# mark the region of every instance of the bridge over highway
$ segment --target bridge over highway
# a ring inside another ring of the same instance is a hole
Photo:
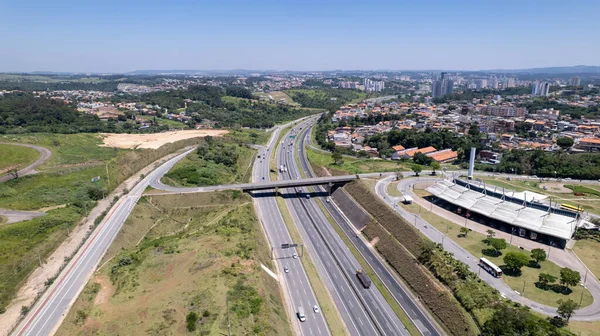
[[[190,193],[223,190],[241,190],[245,192],[252,191],[267,190],[280,188],[299,187],[322,185],[327,185],[331,192],[331,188],[337,185],[341,185],[352,181],[373,174],[364,174],[365,176],[359,175],[351,175],[324,177],[307,178],[292,180],[281,180],[260,182],[256,183],[234,184],[212,186],[200,187],[175,187],[163,184],[158,177],[149,183],[153,188],[169,192],[178,193]]]

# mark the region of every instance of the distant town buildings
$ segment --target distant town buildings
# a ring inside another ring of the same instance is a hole
[[[372,91],[377,92],[381,91],[385,88],[385,84],[384,81],[373,81],[365,77],[364,82],[364,90],[367,91]]]

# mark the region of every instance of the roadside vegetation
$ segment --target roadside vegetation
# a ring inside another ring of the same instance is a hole
[[[256,335],[290,335],[291,330],[277,282],[260,268],[262,263],[272,269],[269,249],[248,196],[239,192],[227,191],[203,194],[144,197],[138,204],[122,229],[109,253],[112,259],[105,258],[106,262],[87,285],[60,327],[58,334],[141,334],[160,335],[169,334],[182,335],[189,334],[208,335],[227,334],[228,316],[231,320],[231,334],[238,335],[249,333]]]
[[[0,184],[0,208],[19,210],[37,210],[41,208],[57,207],[42,217],[26,221],[0,226],[0,236],[3,242],[0,247],[0,312],[6,307],[24,281],[39,264],[40,260],[44,262],[67,237],[69,233],[96,205],[98,201],[104,198],[127,178],[158,159],[186,146],[197,143],[199,139],[190,139],[164,145],[158,149],[129,150],[100,147],[101,141],[99,135],[87,134],[43,134],[15,135],[0,137],[0,141],[15,141],[43,146],[53,151],[49,161],[37,168],[40,173],[21,177]],[[101,214],[94,224],[98,224],[105,214]],[[99,182],[91,182],[92,178],[100,176]]]
[[[21,169],[32,163],[40,156],[36,149],[21,146],[17,146],[4,144],[0,144],[0,176],[12,169]]]
[[[256,150],[227,138],[218,138],[206,137],[199,143],[198,148],[176,164],[165,176],[162,180],[166,183],[177,186],[197,186],[227,184],[236,182],[241,183],[251,174],[250,170],[250,166],[256,153]]]
[[[326,88],[322,88],[318,89],[292,89],[283,91],[295,102],[298,103],[303,107],[308,108],[319,108],[326,109],[330,112],[334,112],[339,109],[340,106],[349,103],[354,103],[359,102],[368,97],[367,93],[357,90]]]
[[[375,247],[387,261],[409,285],[422,301],[447,329],[452,335],[499,334],[522,334],[532,333],[534,327],[553,335],[570,335],[569,331],[557,327],[548,321],[537,316],[518,304],[507,302],[501,298],[498,292],[479,279],[477,275],[469,270],[467,266],[455,259],[438,245],[423,237],[414,227],[399,216],[366,187],[362,185],[362,181],[356,181],[344,187],[361,206],[371,214],[373,220],[362,232],[370,239],[379,238]]]
[[[379,172],[387,172],[406,171],[410,170],[409,166],[398,162],[379,159],[361,159],[342,156],[335,156],[334,154],[322,152],[310,147],[306,147],[306,153],[309,161],[316,168],[325,168],[333,175],[342,175]]]

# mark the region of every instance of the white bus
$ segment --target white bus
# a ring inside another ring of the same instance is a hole
[[[494,277],[501,278],[502,276],[502,270],[497,266],[485,258],[481,258],[479,262],[479,266],[483,268],[489,273],[493,275]]]

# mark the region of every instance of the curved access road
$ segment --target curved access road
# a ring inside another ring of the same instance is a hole
[[[0,144],[9,145],[21,146],[25,147],[32,148],[38,151],[40,155],[33,163],[23,168],[18,171],[18,176],[23,176],[37,173],[34,169],[41,165],[47,161],[51,158],[52,152],[47,148],[35,145],[27,144],[16,143],[6,142],[0,142]],[[4,182],[13,178],[12,174],[7,174],[0,176],[0,182]]]
[[[409,212],[402,207],[396,206],[400,198],[391,196],[387,192],[387,185],[393,181],[394,177],[388,177],[376,182],[376,194],[406,220],[415,225],[418,230],[431,240],[437,243],[442,243],[445,250],[451,252],[456,259],[468,265],[471,271],[479,274],[480,278],[500,292],[504,297],[527,306],[537,312],[550,316],[557,315],[556,308],[541,304],[522,296],[511,288],[501,279],[496,278],[484,271],[480,271],[478,264],[478,258],[471,254],[451,239],[444,239],[446,235],[417,215]],[[571,320],[590,321],[600,320],[600,282],[593,276],[587,276],[585,285],[592,294],[594,299],[592,304],[576,311]],[[583,273],[587,269],[577,258],[564,250],[553,248],[548,259],[563,267],[573,268]],[[410,195],[420,204],[420,198],[412,192],[412,187],[415,183],[432,182],[440,181],[440,178],[426,177],[402,179],[398,184],[398,189],[402,194]],[[435,212],[440,210],[433,204],[431,209]],[[478,224],[471,221],[470,228]],[[428,202],[426,208],[432,205]],[[496,235],[500,237],[500,232]]]

